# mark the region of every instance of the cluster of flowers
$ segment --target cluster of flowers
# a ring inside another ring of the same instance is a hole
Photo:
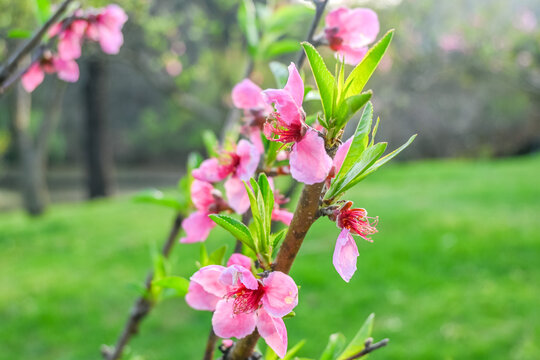
[[[182,226],[186,234],[180,241],[186,243],[204,241],[215,224],[207,215],[227,211],[242,214],[249,210],[250,202],[244,183],[256,174],[265,151],[263,136],[269,141],[283,143],[277,157],[279,161],[288,160],[288,165],[279,174],[290,174],[295,180],[309,185],[324,182],[328,188],[340,169],[352,142],[352,138],[342,143],[333,159],[326,153],[324,128],[315,124],[311,127],[306,121],[306,114],[303,108],[304,92],[304,83],[295,65],[291,63],[288,69],[289,77],[283,89],[262,89],[250,79],[244,79],[232,89],[232,99],[234,106],[243,110],[244,120],[241,132],[247,138],[219,151],[218,156],[204,161],[192,173],[191,199],[197,210],[183,221]],[[282,318],[293,310],[298,303],[298,289],[292,277],[278,271],[267,271],[257,274],[250,258],[240,254],[233,254],[226,267],[215,265],[205,266],[192,275],[186,301],[193,309],[214,311],[212,322],[215,333],[222,338],[241,338],[250,334],[256,329],[279,357],[285,357],[287,346],[287,332]],[[357,64],[367,52],[367,45],[374,41],[380,29],[376,14],[368,9],[350,9],[340,8],[329,13],[326,19],[327,25],[325,33],[330,47],[349,64]],[[349,201],[333,206],[328,216],[341,230],[334,249],[333,263],[340,276],[348,282],[356,270],[358,251],[353,235],[357,235],[366,240],[371,241],[368,236],[376,232],[375,223],[368,219],[366,209],[352,208],[353,203]],[[285,201],[274,188],[276,199],[272,219],[290,225],[293,214],[279,207]],[[223,181],[227,202],[213,184]],[[274,179],[269,178],[272,187]]]
[[[58,37],[57,54],[50,51],[44,51],[41,57],[31,65],[22,77],[22,84],[26,91],[31,92],[43,82],[45,73],[56,73],[59,79],[69,82],[76,82],[79,77],[79,68],[76,61],[81,55],[81,48],[84,38],[99,43],[104,53],[111,54],[117,54],[123,43],[122,27],[127,20],[127,16],[123,9],[117,5],[111,4],[104,8],[84,12],[80,10],[76,11],[72,16],[56,24],[50,29],[48,34],[50,39]]]

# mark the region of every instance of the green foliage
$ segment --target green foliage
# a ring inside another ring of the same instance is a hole
[[[44,23],[50,18],[51,14],[51,7],[50,0],[35,0],[35,11],[37,20],[42,24]]]
[[[363,324],[353,339],[348,345],[345,349],[337,358],[337,360],[344,360],[363,350],[365,346],[365,341],[370,337],[372,332],[374,319],[375,316],[372,312],[368,317]],[[365,355],[364,358],[368,358]]]
[[[176,276],[167,276],[157,279],[153,280],[152,284],[152,288],[163,290],[165,289],[169,290],[166,296],[167,298],[174,297],[183,297],[187,294],[189,286],[189,280],[182,277]]]
[[[208,157],[218,157],[218,153],[217,153],[219,145],[218,139],[217,138],[214,133],[210,130],[205,130],[202,135],[204,144],[207,152]]]
[[[276,82],[276,87],[279,88],[284,88],[286,84],[288,76],[288,70],[287,66],[281,63],[276,61],[273,61],[268,64]]]
[[[205,244],[203,242],[200,249],[200,260],[196,263],[199,268],[210,265],[224,265],[226,251],[227,249],[227,245],[223,245],[214,251],[210,254],[208,254]]]
[[[254,57],[257,52],[257,48],[259,41],[258,24],[255,6],[252,0],[242,0],[238,12],[238,19],[239,25],[246,38],[248,49],[249,54]]]
[[[177,194],[177,196],[173,196],[165,195],[162,191],[155,189],[148,189],[140,192],[133,196],[134,202],[149,203],[172,208],[178,211],[187,210],[187,200],[185,196],[181,194]]]
[[[345,338],[343,334],[339,333],[335,333],[330,335],[327,345],[322,354],[319,360],[335,360],[342,351],[345,345]]]
[[[256,252],[257,250],[257,244],[254,240],[254,238],[249,228],[239,221],[229,216],[225,215],[215,214],[208,215],[215,223],[223,228],[233,235],[236,239],[240,241],[246,246]]]
[[[9,30],[7,36],[9,38],[16,39],[20,39],[29,38],[32,34],[33,33],[29,30],[17,29],[11,29],[13,30]]]

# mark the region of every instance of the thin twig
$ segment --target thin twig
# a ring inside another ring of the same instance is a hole
[[[316,13],[310,27],[306,40],[307,42],[312,43],[314,42],[314,35],[327,4],[328,0],[312,0],[315,6]],[[299,54],[298,60],[297,60],[296,64],[299,69],[302,66],[305,59],[305,53],[303,49],[302,49]]]
[[[62,15],[73,0],[64,0],[64,1],[50,18],[21,46],[15,52],[7,61],[0,71],[0,85],[2,85],[16,70],[23,59],[27,55],[37,47],[40,45],[43,36],[51,26],[55,24]]]
[[[126,322],[123,330],[114,348],[103,345],[101,351],[105,360],[116,360],[121,358],[124,348],[133,336],[138,333],[139,325],[152,309],[154,304],[148,297],[143,295],[136,300],[130,313],[130,315]],[[168,238],[162,248],[161,253],[166,259],[171,251],[172,247],[176,242],[183,218],[183,216],[179,214],[174,219]],[[153,273],[151,270],[147,276],[145,283],[146,292],[150,292],[153,278]]]
[[[214,353],[217,341],[219,339],[217,335],[214,332],[212,327],[211,327],[208,338],[204,356],[202,360],[213,360],[214,356]]]
[[[373,339],[369,337],[366,341],[364,349],[356,354],[352,355],[344,360],[352,360],[360,358],[374,351],[387,345],[389,341],[387,338],[380,341],[372,345]]]

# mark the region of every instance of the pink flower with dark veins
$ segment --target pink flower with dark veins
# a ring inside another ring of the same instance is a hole
[[[289,68],[289,77],[284,89],[269,89],[264,91],[267,103],[273,105],[276,110],[270,117],[264,127],[264,133],[269,140],[280,142],[284,144],[293,143],[290,155],[290,169],[292,177],[298,181],[307,184],[315,184],[325,180],[332,165],[332,159],[326,154],[324,139],[317,131],[305,123],[305,113],[302,107],[304,92],[304,84],[295,66],[292,62]]]
[[[111,4],[106,7],[96,14],[88,17],[89,20],[86,32],[87,37],[94,41],[98,41],[103,51],[108,54],[117,54],[124,41],[122,31],[121,32],[123,26],[128,19],[127,15],[121,7],[115,4]]]
[[[186,233],[186,236],[180,239],[180,243],[192,243],[205,241],[215,224],[207,215],[218,213],[230,208],[221,197],[221,193],[217,190],[209,183],[197,180],[194,180],[191,185],[191,198],[193,203],[197,210],[182,221],[182,227]]]
[[[368,50],[367,46],[375,40],[379,32],[379,23],[377,15],[373,10],[365,8],[348,9],[344,7],[340,7],[328,13],[326,20],[325,34],[331,49],[335,51],[338,57],[344,57],[345,63],[352,65],[358,64],[363,58]]]
[[[358,255],[358,249],[352,234],[357,235],[370,242],[373,242],[368,236],[377,232],[376,225],[377,219],[370,223],[371,218],[367,218],[367,210],[360,208],[352,208],[353,203],[349,201],[341,208],[337,210],[330,218],[336,221],[337,226],[342,229],[337,239],[333,257],[333,263],[337,271],[343,279],[347,282],[351,279],[357,268],[356,264]]]
[[[199,168],[192,171],[193,177],[201,181],[214,182],[218,182],[230,177],[225,183],[225,188],[228,201],[230,205],[237,213],[242,214],[249,208],[249,199],[243,181],[247,181],[255,174],[260,158],[260,152],[253,144],[246,140],[241,139],[232,151],[222,151],[219,158],[211,158],[202,162]]]
[[[251,259],[247,258],[230,264],[226,267],[215,265],[203,267],[192,276],[185,300],[193,309],[213,311],[212,323],[215,334],[222,338],[242,338],[250,334],[256,329],[278,356],[283,359],[287,350],[287,333],[282,317],[291,312],[298,303],[298,288],[291,277],[279,271],[274,271],[261,278],[256,278],[251,271]],[[250,267],[246,267],[248,259]],[[244,255],[236,254],[237,258]]]

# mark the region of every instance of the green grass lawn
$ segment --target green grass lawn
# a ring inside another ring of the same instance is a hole
[[[540,156],[487,162],[446,161],[393,164],[371,176],[350,194],[356,205],[367,208],[371,216],[379,215],[379,233],[373,236],[375,243],[359,243],[358,271],[347,285],[332,268],[332,253],[338,229],[326,219],[320,219],[310,231],[291,273],[301,288],[297,316],[286,321],[290,346],[302,339],[308,339],[301,355],[317,358],[331,333],[342,332],[350,339],[370,312],[376,312],[374,338],[391,338],[390,345],[374,354],[372,359],[540,359]],[[135,204],[125,197],[82,204],[53,206],[43,218],[32,219],[19,212],[0,214],[0,359],[98,359],[101,343],[114,343],[137,293],[135,284],[142,282],[149,266],[149,244],[163,242],[174,215],[168,210],[151,205]],[[143,325],[140,334],[131,344],[134,352],[146,359],[197,359],[201,356],[209,328],[210,313],[195,311],[187,307],[183,299],[171,299],[159,305]],[[194,262],[200,245],[175,245],[172,258],[174,274],[189,276],[196,270]],[[233,239],[215,229],[206,245],[212,250],[224,242],[233,245]]]

